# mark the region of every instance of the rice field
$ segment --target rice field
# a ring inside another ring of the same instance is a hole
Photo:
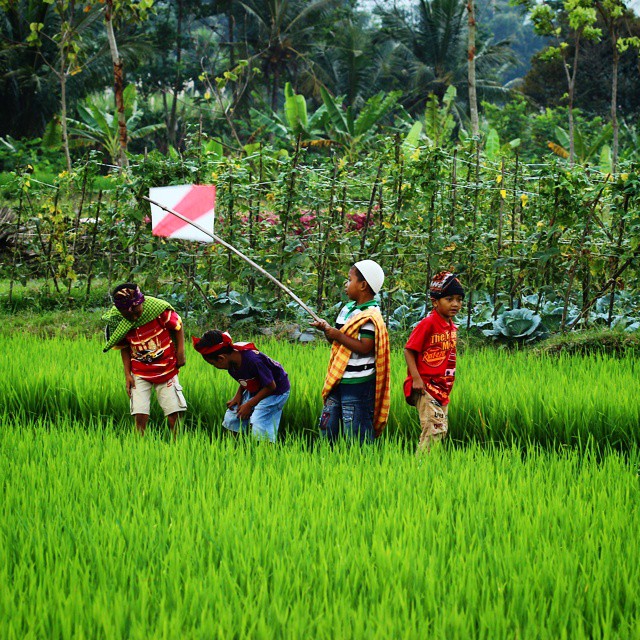
[[[583,447],[592,442],[601,447],[612,446],[622,450],[640,444],[640,399],[637,391],[640,368],[636,359],[594,355],[586,357],[543,357],[524,352],[512,353],[485,349],[460,356],[450,410],[450,435],[453,440],[530,445],[558,446],[567,445]],[[21,420],[69,418],[80,423],[114,421],[119,424],[131,424],[120,356],[116,351],[103,355],[99,339],[42,340],[29,336],[0,336],[0,352],[11,354],[3,369],[8,385],[0,396],[0,413],[9,414]],[[321,407],[320,393],[330,352],[326,344],[304,345],[265,340],[256,344],[260,349],[283,364],[291,379],[292,393],[283,415],[282,435],[314,436]],[[188,346],[187,365],[179,374],[189,406],[187,430],[203,429],[218,434],[226,400],[232,397],[237,387],[229,375],[210,366]],[[404,402],[401,386],[407,371],[402,354],[399,350],[392,353],[392,402],[390,419],[385,438],[400,438],[406,441],[417,440],[419,430],[416,411]],[[157,425],[163,423],[162,416],[156,413],[151,416]]]
[[[319,392],[328,356],[325,345],[302,346],[266,341],[257,345],[286,366],[294,389],[284,414],[283,436],[277,446],[221,437],[220,424],[225,402],[235,390],[231,378],[190,353],[181,378],[191,410],[184,432],[173,442],[154,413],[155,426],[141,439],[132,429],[118,353],[102,354],[98,339],[48,340],[0,335],[6,381],[0,406],[0,638],[499,638],[640,638],[640,548],[637,364],[634,360],[599,357],[554,359],[487,351],[462,355],[452,402],[450,443],[422,459],[413,455],[419,429],[413,410],[404,403],[399,385],[405,374],[400,351],[393,354],[392,418],[385,436],[372,447],[326,446],[312,437],[320,407]]]
[[[573,450],[560,453],[476,446],[442,448],[421,461],[397,442],[366,448],[309,448],[301,441],[275,446],[209,438],[203,430],[171,442],[155,432],[142,438],[105,427],[82,429],[65,419],[53,428],[45,420],[16,427],[5,415],[0,426],[1,525],[0,533],[0,636],[4,638],[406,638],[635,638],[640,634],[637,588],[640,570],[637,458],[611,453],[600,460]]]

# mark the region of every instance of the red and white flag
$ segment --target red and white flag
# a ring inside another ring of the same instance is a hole
[[[149,199],[177,212],[213,234],[215,210],[215,197],[216,189],[215,185],[181,185],[175,186],[151,188],[149,192]],[[205,242],[213,242],[212,238],[190,224],[155,205],[151,203],[152,223],[152,233],[157,236]]]

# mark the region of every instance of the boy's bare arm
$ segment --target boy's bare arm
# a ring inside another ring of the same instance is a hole
[[[179,330],[174,330],[171,332],[175,340],[176,350],[177,367],[179,368],[183,367],[186,363],[185,349],[184,330],[182,325]]]
[[[276,388],[276,384],[273,380],[270,384],[263,387],[251,398],[246,402],[239,406],[236,414],[239,419],[245,419],[249,417],[254,407],[264,398],[270,395],[272,395]]]
[[[242,398],[243,387],[240,384],[234,397],[226,403],[228,408],[231,408],[237,405],[239,406],[241,402]]]
[[[376,342],[370,338],[359,339],[348,336],[339,330],[331,327],[325,334],[328,338],[341,344],[351,351],[362,355],[366,355],[372,352]]]
[[[327,329],[329,329],[332,327],[324,320],[316,321],[309,323],[314,327],[324,332],[325,338],[327,342],[332,343],[333,341],[327,334]]]
[[[426,387],[418,371],[417,364],[417,352],[410,349],[404,348],[404,354],[409,373],[412,379],[412,389],[421,395],[426,392]]]
[[[135,387],[135,381],[131,372],[131,355],[130,346],[125,346],[120,351],[123,364],[127,391],[128,395],[131,396],[131,389]]]
[[[323,331],[326,339],[331,343],[335,341],[343,345],[353,352],[363,355],[367,355],[374,349],[375,343],[373,339],[366,338],[362,339],[353,338],[348,336],[341,331],[329,325],[325,320],[321,322],[314,322],[310,324],[315,327]]]

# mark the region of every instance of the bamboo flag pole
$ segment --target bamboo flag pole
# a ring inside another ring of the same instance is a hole
[[[162,205],[146,196],[142,196],[142,198],[152,204],[177,217],[213,239],[217,243],[223,246],[245,261],[286,293],[316,321],[322,322],[321,318],[294,293],[285,285],[248,257],[234,247],[215,235],[206,230],[200,225],[190,220],[181,214],[167,207]]]

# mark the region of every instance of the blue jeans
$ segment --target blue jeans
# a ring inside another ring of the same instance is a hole
[[[375,397],[375,379],[367,382],[352,384],[340,383],[334,387],[327,398],[319,421],[320,435],[332,442],[336,441],[340,435],[341,429],[344,436],[353,440],[357,439],[361,443],[374,441],[373,421]]]
[[[227,410],[223,419],[223,427],[235,432],[245,432],[250,424],[252,430],[252,434],[258,438],[275,442],[284,405],[290,394],[290,390],[280,395],[271,395],[264,398],[255,406],[249,418],[241,421],[237,416],[237,406]],[[243,404],[253,396],[247,391],[243,391],[241,404]]]

